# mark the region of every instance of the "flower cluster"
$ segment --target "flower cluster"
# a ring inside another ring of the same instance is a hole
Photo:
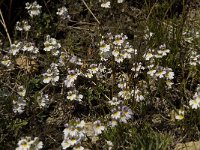
[[[44,78],[43,81],[45,83],[50,83],[51,82],[54,86],[55,84],[59,79],[59,71],[57,67],[58,67],[58,65],[54,63],[53,63],[49,66],[52,67],[45,72],[47,73],[43,73]]]
[[[48,106],[50,102],[49,95],[47,94],[40,93],[40,94],[37,98],[38,103],[40,108],[48,107]]]
[[[102,8],[110,8],[111,6],[110,7],[111,3],[112,2],[108,1],[99,0],[99,2],[102,2],[101,5]],[[117,0],[117,3],[123,3],[125,1],[123,0]]]
[[[55,13],[62,18],[60,19],[70,19],[70,14],[69,16],[67,8],[63,6],[63,7],[57,9],[59,10]]]
[[[84,127],[85,127],[85,123],[84,120],[80,121],[78,120],[70,124],[67,124],[66,123],[65,128],[63,131],[64,135],[64,139],[62,143],[61,144],[63,149],[66,149],[70,147],[73,147],[73,150],[82,150],[85,148],[81,146],[81,143],[85,138],[86,137]]]
[[[80,101],[78,102],[82,101],[83,97],[83,95],[78,93],[78,91],[76,90],[71,90],[69,91],[68,91],[67,95],[67,99],[71,101],[75,100],[76,101]]]
[[[133,63],[133,68],[132,66],[131,71],[135,72],[134,73],[134,78],[135,78],[139,75],[140,71],[144,70],[145,69],[141,62],[137,62],[139,63]]]
[[[40,51],[39,50],[35,45],[35,43],[31,42],[24,41],[23,43],[21,42],[16,42],[13,44],[11,46],[9,53],[11,53],[13,55],[17,55],[20,51],[21,50],[23,52],[27,52],[31,53],[36,54]]]
[[[17,100],[13,100],[13,112],[15,113],[19,113],[19,114],[23,113],[26,106],[26,100],[22,97],[18,97]]]
[[[37,137],[36,136],[33,140],[31,137],[24,137],[26,138],[22,138],[22,139],[18,141],[18,147],[14,150],[38,150],[43,148],[43,142],[38,140],[40,139]]]
[[[30,42],[25,42],[27,43],[23,43],[22,51],[26,52],[24,51],[30,52],[35,54],[39,52],[39,50],[35,45],[34,43]]]
[[[29,31],[31,27],[28,23],[27,21],[23,20],[21,22],[17,21],[16,26],[16,30],[21,31]]]
[[[29,11],[28,12],[31,17],[39,15],[41,12],[41,7],[43,6],[38,5],[36,0],[35,2],[34,0],[34,2],[30,4],[31,3],[28,3],[27,1],[26,6],[25,8]]]
[[[129,77],[128,74],[124,73],[122,74],[120,74],[118,78],[118,89],[119,87],[121,91],[119,91],[118,96],[119,97],[124,98],[122,99],[127,100],[129,99],[133,96],[134,92],[135,91],[131,90],[130,86],[128,85],[129,81]]]
[[[145,59],[146,60],[150,60],[154,58],[161,58],[165,56],[169,53],[170,53],[170,50],[166,48],[166,45],[165,44],[161,45],[160,45],[158,49],[159,50],[149,49],[148,50],[143,56]]]
[[[51,51],[53,56],[57,56],[59,53],[59,48],[61,47],[60,42],[59,44],[55,38],[51,38],[48,34],[46,37],[46,41],[44,43],[44,47],[45,45],[44,51],[48,51],[47,52]]]
[[[196,109],[200,107],[200,84],[199,84],[195,93],[193,97],[194,98],[190,100],[189,103],[189,105],[193,108],[191,109]]]
[[[27,104],[26,105],[26,101],[24,97],[25,97],[26,93],[26,88],[22,87],[24,86],[20,86],[17,88],[17,92],[19,96],[18,95],[17,100],[13,100],[13,112],[15,113],[19,113],[20,115],[23,111],[24,113],[24,110]]]
[[[159,66],[155,68],[150,68],[153,66],[149,66],[149,71],[146,73],[152,77],[157,78],[164,78],[165,77],[167,79],[172,80],[174,77],[174,73],[171,68],[165,68],[161,66]]]
[[[99,44],[100,46],[99,51],[100,49],[100,54],[101,60],[105,61],[109,59],[112,55],[113,56],[115,61],[119,63],[123,62],[126,59],[130,59],[132,56],[137,54],[137,50],[132,48],[132,46],[126,41],[128,38],[127,36],[122,33],[114,36],[111,35],[111,33],[109,33],[104,37],[103,35]]]
[[[106,8],[110,8],[111,6],[110,5],[110,1],[105,2],[101,3],[101,7]],[[101,2],[101,0],[98,1]]]
[[[117,121],[125,123],[127,123],[128,120],[131,119],[133,114],[132,111],[129,107],[125,106],[116,106],[118,107],[114,107],[112,110],[112,112],[111,116],[112,122],[117,122]]]

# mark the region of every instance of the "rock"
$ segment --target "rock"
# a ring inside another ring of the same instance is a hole
[[[174,150],[200,150],[200,141],[195,141],[197,142],[192,141],[192,142],[183,143],[179,143],[176,145]]]

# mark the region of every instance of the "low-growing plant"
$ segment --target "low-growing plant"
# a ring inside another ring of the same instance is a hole
[[[23,8],[27,11],[16,24],[13,31],[9,33],[5,19],[5,14],[0,11],[0,22],[5,32],[1,41],[0,88],[0,149],[14,149],[18,150],[41,149],[104,149],[163,150],[172,149],[176,143],[192,140],[198,140],[199,134],[200,81],[199,74],[200,59],[199,46],[199,25],[198,16],[191,17],[191,12],[200,8],[191,6],[195,1],[189,3],[183,0],[167,1],[151,1],[147,0],[137,3],[127,0],[106,1],[102,0],[96,1],[83,0],[79,1],[43,1],[26,2]],[[181,9],[176,11],[176,7]]]

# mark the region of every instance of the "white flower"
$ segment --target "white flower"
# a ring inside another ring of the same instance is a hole
[[[103,4],[102,2],[101,7],[106,8],[110,8],[110,1],[104,3]]]
[[[57,9],[59,10],[55,13],[58,15],[63,19],[67,19],[66,18],[70,19],[70,16],[69,16],[67,8],[63,6],[63,7]]]
[[[21,139],[18,143],[18,148],[17,146],[16,150],[29,150],[31,146],[31,144],[25,139]]]
[[[26,138],[22,138],[20,141],[19,139],[18,146],[16,149],[17,150],[33,150],[31,149],[35,150],[38,150],[43,148],[43,144],[41,141],[40,142],[38,137],[35,137],[32,141],[31,137],[24,137]]]
[[[115,106],[119,105],[122,101],[123,100],[118,100],[117,97],[113,97],[112,100],[108,101],[109,104],[113,106]]]
[[[82,101],[83,97],[83,95],[79,94],[77,90],[72,90],[74,91],[69,91],[67,94],[67,99],[69,99],[71,101],[75,100],[78,101]]]
[[[40,108],[47,107],[50,102],[50,100],[48,94],[43,95],[42,93],[41,95],[37,97],[37,102],[38,100],[39,106]]]
[[[122,111],[120,112],[122,112],[120,120],[121,121],[125,123],[127,123],[127,120],[131,119],[133,114],[132,110],[126,106],[122,106]]]
[[[105,44],[105,41],[100,41],[100,51],[104,52],[108,52],[110,49],[110,45],[109,44]]]
[[[166,78],[170,80],[174,79],[174,72],[167,72],[165,75]]]
[[[51,82],[54,86],[56,81],[57,82],[59,79],[59,71],[57,67],[58,65],[54,63],[52,63],[51,66],[51,68],[47,70],[47,72],[42,75],[44,76],[43,83],[50,83]]]
[[[29,11],[28,12],[31,17],[39,15],[41,12],[41,7],[43,6],[38,5],[36,1],[35,0],[32,4],[28,3],[27,1],[26,6],[25,8]]]
[[[92,74],[96,74],[97,73],[99,69],[97,65],[98,64],[91,64],[90,67],[91,68],[87,70]]]
[[[35,53],[35,54],[39,52],[39,49],[38,48],[34,46],[34,43],[28,42],[27,43],[26,42],[22,48],[23,51],[27,51],[30,52]]]
[[[119,54],[119,50],[116,49],[112,51],[112,55],[115,57],[117,57]]]
[[[93,125],[94,125],[93,128],[96,136],[97,135],[98,135],[102,133],[102,131],[106,130],[105,129],[105,126],[101,125],[101,122],[98,120],[94,122]]]
[[[77,139],[73,137],[68,140],[68,141],[71,146],[75,145],[78,141],[77,140]]]
[[[78,135],[78,131],[75,127],[74,129],[71,129],[69,133],[70,136],[74,137]]]
[[[74,83],[80,73],[78,69],[74,69],[76,70],[68,70],[69,75],[67,75],[67,77],[64,81],[65,86],[69,88],[70,87],[74,87]]]
[[[122,45],[127,38],[127,36],[122,33],[118,35],[116,35],[114,36],[114,40],[113,44],[120,46]]]
[[[62,149],[66,149],[70,147],[72,145],[70,144],[68,139],[64,139],[62,143],[61,142],[62,148]]]
[[[133,94],[132,91],[128,90],[129,89],[125,89],[121,91],[118,93],[118,96],[126,100],[131,98],[132,94]]]
[[[13,55],[16,55],[18,53],[22,46],[22,42],[15,42],[15,44],[12,44],[9,52],[10,53]]]
[[[28,22],[24,20],[20,22],[18,21],[16,24],[16,30],[21,31],[25,30],[23,31],[29,31],[31,27],[28,23]]]
[[[175,119],[180,120],[184,119],[184,111],[180,109],[179,111],[178,109],[178,114],[176,113],[175,115]]]
[[[82,60],[76,56],[75,55],[71,56],[70,60],[69,61],[69,62],[80,66],[83,65]]]
[[[123,3],[125,1],[123,0],[117,0],[117,3]]]
[[[44,47],[45,45],[44,51],[51,51],[52,53],[52,55],[57,56],[59,54],[59,50],[57,50],[61,47],[60,42],[59,44],[55,38],[51,38],[48,34],[46,37],[46,41],[44,43]]]
[[[163,78],[166,73],[166,71],[164,70],[159,70],[155,75],[160,78]]]
[[[154,75],[156,72],[156,70],[152,70],[154,69],[150,70],[147,72],[148,75],[153,76],[154,76]]]
[[[114,127],[118,125],[118,122],[115,120],[111,120],[108,125],[111,127]]]
[[[197,100],[199,99],[194,99],[196,100],[191,100],[190,99],[189,104],[192,108],[192,109],[196,109],[200,107],[200,101]]]
[[[39,143],[35,145],[35,150],[38,150],[43,148],[43,142],[40,141]]]
[[[111,118],[116,120],[119,119],[120,119],[121,115],[121,111],[113,110],[113,113],[111,114]]]
[[[13,100],[13,112],[15,113],[19,113],[20,115],[23,111],[24,113],[25,105],[26,107],[26,102],[23,97],[18,97],[18,99],[17,100]]]
[[[85,122],[86,121],[82,120],[76,125],[76,127],[81,128],[83,128],[85,126]]]
[[[7,67],[11,66],[12,63],[9,57],[8,56],[4,56],[1,62],[1,64],[2,64]]]
[[[24,97],[26,93],[26,89],[22,86],[19,86],[18,89],[17,93],[21,96]]]
[[[145,60],[150,60],[154,55],[151,53],[149,52],[144,55]]]
[[[169,80],[167,80],[166,83],[169,89],[170,88],[171,88],[174,83]]]

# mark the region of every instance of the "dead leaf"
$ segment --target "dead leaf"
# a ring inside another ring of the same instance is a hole
[[[17,58],[16,59],[16,63],[19,67],[19,68],[24,70],[29,73],[30,73],[34,72],[38,70],[38,66],[37,62],[33,59],[30,58],[26,56],[21,56]]]

